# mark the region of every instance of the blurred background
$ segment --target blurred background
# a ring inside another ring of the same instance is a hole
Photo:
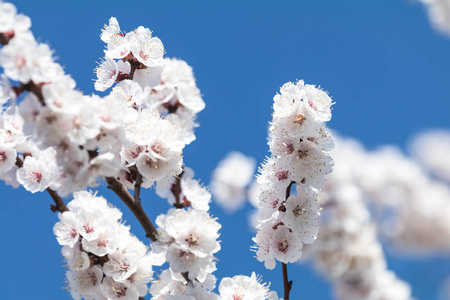
[[[445,0],[423,1],[392,0],[346,1],[317,0],[291,1],[87,1],[46,1],[20,0],[13,2],[19,10],[31,18],[33,32],[38,39],[51,45],[59,62],[76,81],[78,88],[88,94],[94,93],[93,71],[103,54],[104,44],[99,37],[101,29],[111,16],[116,16],[123,31],[130,31],[141,25],[150,28],[164,43],[167,57],[180,57],[193,67],[206,107],[198,116],[200,127],[196,129],[197,140],[184,149],[184,162],[196,172],[195,177],[208,184],[216,164],[234,149],[255,158],[259,165],[268,154],[267,129],[271,117],[273,97],[285,82],[303,79],[306,83],[318,85],[329,93],[336,103],[333,107],[333,117],[329,125],[335,134],[356,139],[369,151],[384,145],[395,145],[408,157],[411,142],[418,133],[435,129],[450,130],[450,3]],[[0,197],[3,201],[0,211],[0,228],[4,228],[0,252],[2,263],[2,299],[71,299],[65,288],[61,249],[51,231],[58,217],[49,210],[50,199],[46,193],[30,194],[22,188],[15,189],[0,183]],[[254,233],[249,222],[252,206],[246,203],[244,208],[231,213],[212,202],[211,212],[222,225],[221,233],[222,249],[217,255],[219,260],[215,274],[219,279],[240,274],[249,275],[255,270],[281,296],[283,292],[281,266],[272,271],[266,270],[250,250]],[[412,294],[415,298],[429,300],[444,299],[445,281],[450,275],[450,248],[421,253],[396,250],[388,241],[384,245],[389,269],[412,287]],[[329,283],[310,263],[289,266],[289,277],[294,281],[292,299],[336,299]],[[144,191],[142,196],[145,208],[153,220],[170,207],[152,191]],[[121,209],[127,222],[138,237],[145,239],[143,231],[120,201],[100,182],[99,193]],[[441,165],[449,162],[448,151],[440,152]],[[436,175],[428,175],[434,180],[445,180]]]

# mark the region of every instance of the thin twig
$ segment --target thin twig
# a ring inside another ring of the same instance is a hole
[[[186,280],[188,284],[192,282],[191,281],[189,278],[189,272],[185,272],[181,273],[181,274],[185,280]]]
[[[284,292],[284,300],[289,300],[290,292],[292,285],[293,282],[288,280],[287,264],[286,263],[282,263],[283,280]]]
[[[46,190],[52,198],[55,203],[55,205],[51,204],[50,207],[53,213],[57,211],[63,213],[61,212],[69,211],[69,210],[62,199],[58,194],[57,192],[50,188],[47,188]],[[21,158],[17,156],[16,161],[16,166],[20,168],[23,167],[23,162]]]
[[[45,190],[49,193],[56,205],[50,205],[51,210],[54,212],[56,212],[57,211],[63,213],[61,212],[69,211],[69,210],[60,196],[59,196],[57,192],[50,188],[48,188]]]
[[[181,202],[180,195],[182,190],[181,187],[181,177],[182,177],[184,173],[184,169],[176,178],[175,182],[172,186],[171,189],[172,194],[174,195],[175,199],[174,207],[178,209],[183,208],[184,208],[184,206]]]
[[[157,231],[155,227],[142,207],[140,203],[136,203],[133,196],[129,193],[127,189],[117,178],[113,177],[105,177],[105,181],[108,183],[108,188],[112,190],[127,206],[137,219],[145,231],[148,238],[153,241],[153,242],[157,240]]]
[[[287,264],[286,263],[282,263],[283,282],[284,290],[284,300],[289,300],[290,292],[290,291],[292,287],[293,281],[289,281],[288,278]],[[293,182],[292,180],[289,185],[286,189],[285,199],[287,202],[287,200],[290,196],[290,192],[293,184],[295,184],[294,180]]]

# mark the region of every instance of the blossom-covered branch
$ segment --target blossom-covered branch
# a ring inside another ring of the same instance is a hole
[[[212,273],[215,269],[216,260],[213,255],[220,249],[218,229],[222,226],[207,213],[211,196],[205,187],[193,178],[193,173],[186,167],[183,172],[182,149],[196,139],[194,133],[196,115],[205,105],[196,86],[191,67],[179,59],[163,59],[164,49],[162,42],[148,29],[141,26],[128,33],[122,32],[116,19],[111,18],[100,38],[107,44],[105,57],[96,70],[97,76],[95,88],[103,92],[116,84],[110,94],[104,97],[84,95],[75,89],[75,83],[52,58],[52,52],[47,45],[37,43],[29,28],[31,23],[27,17],[17,14],[14,5],[0,2],[0,40],[4,46],[0,51],[0,63],[5,72],[0,87],[0,105],[9,102],[10,106],[2,113],[0,130],[0,178],[14,186],[21,185],[32,193],[47,190],[55,200],[60,220],[53,227],[68,268],[66,274],[71,295],[75,299],[142,299],[149,291],[147,285],[152,279],[152,266],[168,262],[171,268],[162,272],[150,289],[154,299],[237,299],[256,294],[259,299],[279,299],[256,275],[224,278],[219,287],[220,296],[213,292],[216,280]],[[130,228],[122,223],[122,213],[97,194],[84,190],[96,186],[100,177],[104,178],[108,185],[131,210],[154,243],[151,250],[130,233]],[[155,187],[159,195],[172,195],[176,208],[157,218],[158,231],[141,206],[140,188]],[[73,198],[66,209],[59,194]],[[133,197],[128,189],[135,189]]]
[[[275,259],[285,264],[299,260],[302,254],[301,250],[304,243],[310,244],[317,238],[320,209],[318,199],[318,194],[325,182],[325,175],[331,172],[334,163],[328,153],[334,146],[334,141],[323,123],[331,120],[331,108],[332,102],[327,93],[311,85],[305,84],[302,80],[295,83],[286,83],[274,98],[274,108],[273,119],[270,130],[269,144],[271,155],[261,167],[258,182],[261,186],[258,205],[257,227],[258,231],[255,238],[258,261],[264,261],[266,268],[273,269],[275,265]],[[285,298],[288,299],[291,285],[287,278],[287,267],[283,264],[283,273],[285,293]],[[294,183],[297,194],[290,195]]]

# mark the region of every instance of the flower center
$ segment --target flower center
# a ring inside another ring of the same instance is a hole
[[[306,119],[302,114],[297,114],[293,121],[293,123],[297,124],[302,125],[303,123]]]

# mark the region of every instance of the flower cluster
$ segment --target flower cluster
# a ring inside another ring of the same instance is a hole
[[[126,133],[130,142],[130,146],[124,145],[120,151],[120,155],[122,162],[122,169],[120,173],[121,181],[129,188],[134,189],[136,179],[138,174],[142,175],[142,187],[149,188],[157,181],[163,180],[175,176],[181,172],[183,163],[181,153],[185,145],[180,138],[180,128],[168,120],[161,118],[160,114],[154,109],[144,109],[139,111],[136,119],[126,125]]]
[[[122,33],[120,27],[116,18],[112,17],[109,21],[109,25],[105,27],[100,38],[107,44],[107,50],[105,50],[105,60],[100,64],[96,70],[97,78],[95,85],[96,90],[103,91],[109,88],[117,81],[121,81],[125,79],[132,79],[140,85],[143,90],[148,86],[153,87],[159,83],[164,62],[164,47],[160,39],[152,36],[152,32],[147,28],[140,26],[135,30],[127,33]]]
[[[167,198],[169,203],[175,207],[157,218],[156,222],[158,226],[158,239],[152,246],[153,257],[160,257],[159,265],[168,262],[170,267],[159,274],[159,280],[153,283],[150,292],[154,299],[202,299],[206,300],[235,299],[278,299],[277,294],[269,291],[267,287],[260,282],[253,273],[252,277],[242,276],[236,276],[232,278],[223,278],[219,286],[220,296],[213,292],[216,285],[216,277],[212,274],[216,269],[216,259],[213,255],[221,249],[218,239],[219,235],[218,231],[221,227],[217,220],[211,217],[208,212],[211,195],[206,188],[197,181],[193,179],[194,173],[192,169],[186,167],[182,173],[175,179],[157,183],[157,193],[162,197]]]
[[[136,117],[125,125],[125,133],[128,143],[123,143],[120,153],[121,163],[120,180],[129,188],[134,189],[135,185],[140,183],[139,176],[142,176],[142,187],[147,188],[152,186],[155,182],[164,181],[181,173],[183,164],[181,154],[184,147],[195,139],[194,131],[196,114],[204,109],[205,105],[197,88],[191,67],[181,60],[175,59],[163,59],[164,49],[160,40],[152,35],[148,29],[140,27],[131,32],[122,33],[116,18],[111,18],[100,38],[108,45],[105,51],[105,60],[96,68],[97,78],[95,88],[100,91],[104,91],[117,82],[109,95],[120,98],[128,107],[136,112]]]
[[[160,265],[167,261],[171,267],[159,275],[160,280],[153,284],[150,292],[155,299],[171,299],[180,295],[197,299],[220,299],[212,291],[215,287],[216,278],[212,274],[216,269],[216,260],[213,255],[221,249],[218,241],[220,224],[208,214],[211,195],[206,188],[193,178],[195,173],[187,167],[176,179],[158,182],[157,193],[162,197],[167,198],[169,203],[176,207],[157,217],[156,222],[158,229],[158,239],[152,246],[152,252],[156,257],[160,257]]]
[[[198,125],[195,123],[196,115],[205,108],[205,104],[201,96],[200,91],[197,87],[195,78],[191,67],[183,60],[174,58],[170,59],[166,57],[164,70],[161,75],[161,80],[160,84],[151,89],[149,102],[153,105],[158,107],[159,112],[182,129],[182,139],[187,145],[196,139],[193,129]]]
[[[148,291],[147,285],[153,276],[152,265],[152,258],[146,246],[130,233],[130,228],[121,223],[122,213],[117,209],[110,206],[104,198],[95,196],[88,192],[76,192],[73,199],[68,205],[69,211],[64,212],[59,215],[60,221],[56,223],[53,229],[59,244],[63,246],[62,253],[67,263],[68,269],[66,273],[71,294],[74,299],[137,299],[146,295]]]
[[[187,63],[179,59],[163,59],[164,49],[163,45],[157,37],[153,37],[150,30],[141,26],[132,32],[122,33],[116,18],[111,18],[100,38],[108,45],[105,51],[105,58],[96,69],[97,79],[94,87],[100,91],[104,91],[117,82],[112,93],[119,95],[125,100],[128,106],[138,108],[146,107],[157,108],[159,112],[181,129],[181,139],[186,145],[195,140],[194,130],[196,114],[204,109],[205,104],[197,87],[192,69]]]
[[[101,98],[97,96],[86,96],[75,89],[75,83],[69,76],[64,74],[62,67],[55,62],[48,44],[37,43],[29,28],[31,24],[28,18],[17,14],[13,5],[1,2],[0,7],[2,23],[0,27],[0,39],[3,46],[0,51],[0,64],[7,76],[2,76],[1,103],[11,102],[9,107],[2,113],[1,140],[2,161],[7,162],[0,172],[11,184],[15,184],[10,178],[16,177],[7,171],[14,172],[15,168],[11,166],[18,153],[22,153],[24,158],[23,170],[17,173],[17,179],[30,192],[42,191],[50,187],[62,195],[95,185],[98,176],[116,176],[120,169],[119,152],[122,144],[129,144],[125,131],[125,125],[136,118],[137,112],[128,108],[125,101],[114,94]],[[17,96],[23,96],[23,100],[16,106]]]
[[[258,183],[262,186],[259,196],[258,232],[254,239],[257,249],[257,257],[259,261],[264,261],[267,268],[271,269],[275,268],[275,259],[285,263],[297,261],[301,256],[303,243],[311,244],[317,237],[320,209],[318,198],[318,192],[325,182],[325,175],[331,172],[333,165],[329,152],[334,146],[334,140],[323,124],[331,119],[331,109],[332,101],[328,94],[312,85],[305,84],[302,80],[295,83],[286,83],[274,98],[274,108],[273,119],[270,129],[269,143],[271,155],[261,168]],[[291,189],[296,184],[297,195],[290,195]]]
[[[220,245],[217,239],[219,235],[218,231],[221,226],[215,219],[211,218],[207,212],[191,209],[186,210],[182,209],[172,209],[165,215],[161,215],[157,218],[156,223],[159,228],[158,240],[154,243],[153,251],[157,253],[165,253],[165,261],[169,262],[171,270],[178,273],[188,273],[189,279],[192,280],[198,279],[201,283],[206,276],[206,274],[215,269],[215,261],[213,254],[220,250]]]

